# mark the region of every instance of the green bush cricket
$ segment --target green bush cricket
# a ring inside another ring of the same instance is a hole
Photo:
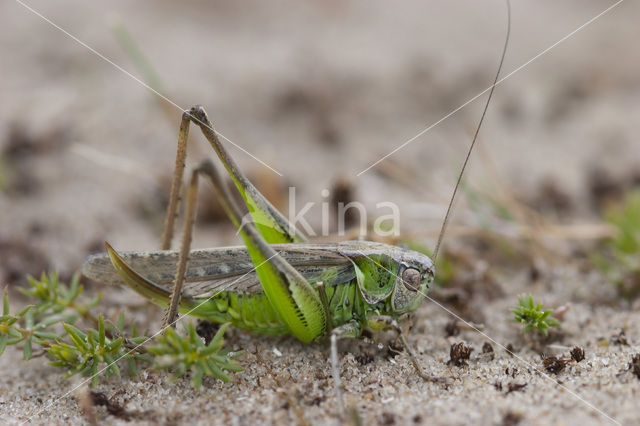
[[[336,243],[308,243],[239,171],[216,137],[203,109],[196,106],[183,116],[181,143],[186,141],[187,125],[195,116],[229,172],[250,209],[253,222],[242,221],[240,211],[228,189],[210,162],[205,162],[193,172],[187,195],[186,217],[182,251],[133,252],[119,254],[107,244],[107,254],[93,256],[86,262],[83,273],[88,277],[109,284],[125,283],[142,295],[162,307],[169,307],[164,325],[172,324],[176,317],[176,308],[189,315],[220,323],[230,322],[236,327],[259,333],[274,334],[290,333],[303,342],[316,341],[331,336],[333,365],[337,372],[337,338],[358,338],[365,327],[379,328],[392,327],[400,331],[395,320],[399,315],[413,311],[420,305],[434,278],[434,266],[432,260],[420,253],[385,244],[361,241],[351,241]],[[188,251],[198,174],[209,176],[231,220],[238,228],[246,246]],[[169,208],[167,222],[171,230],[175,210]],[[419,368],[411,349],[406,345],[415,365]],[[174,276],[183,278],[174,284]],[[164,232],[171,240],[171,231]]]
[[[125,284],[157,305],[167,308],[163,326],[173,326],[179,312],[218,323],[226,323],[253,332],[268,334],[290,334],[303,342],[314,342],[329,338],[331,345],[331,361],[338,407],[343,411],[337,352],[338,339],[360,337],[365,328],[395,330],[418,374],[426,380],[446,382],[443,378],[431,377],[423,372],[397,321],[419,307],[434,280],[434,262],[422,253],[377,242],[353,241],[330,243],[309,242],[255,187],[241,172],[220,141],[204,109],[198,105],[183,113],[179,134],[175,169],[160,251],[118,253],[107,243],[107,253],[91,256],[83,266],[83,275],[106,284]],[[244,241],[245,246],[190,250],[194,222],[198,179],[202,175],[209,177],[225,211]],[[180,251],[170,250],[185,165],[187,139],[191,122],[199,126],[225,167],[250,214],[250,221],[245,219],[231,192],[210,161],[205,161],[192,172],[186,196],[186,209]],[[509,28],[498,69],[481,117],[451,198],[434,253],[435,260],[444,234],[458,187],[474,146],[501,69],[507,47]]]

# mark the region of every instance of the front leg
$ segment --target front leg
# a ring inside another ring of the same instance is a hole
[[[368,327],[374,330],[392,329],[396,332],[416,371],[420,377],[427,381],[447,384],[446,378],[432,376],[424,373],[418,361],[412,346],[408,343],[402,330],[394,317],[383,315],[373,315],[368,318]]]
[[[340,415],[344,414],[344,402],[343,400],[341,383],[339,371],[339,364],[337,350],[337,343],[339,339],[348,338],[358,338],[362,332],[362,326],[356,321],[352,321],[333,329],[330,336],[331,346],[331,358],[332,372],[334,380],[335,393]]]

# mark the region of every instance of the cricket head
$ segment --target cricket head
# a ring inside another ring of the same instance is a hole
[[[391,299],[391,307],[394,314],[400,314],[415,311],[425,298],[435,275],[435,267],[433,261],[427,256],[421,253],[410,250],[407,250],[402,253]]]
[[[413,311],[419,306],[426,296],[435,275],[435,269],[433,261],[427,256],[418,252],[384,244],[368,242],[345,242],[340,245],[340,252],[351,260],[353,264],[360,292],[364,300],[371,305],[384,302],[386,314],[396,316]]]

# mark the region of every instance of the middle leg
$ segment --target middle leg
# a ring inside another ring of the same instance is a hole
[[[337,343],[339,339],[351,338],[354,339],[359,337],[362,333],[362,329],[360,325],[357,321],[351,321],[332,330],[330,335],[331,351],[331,359],[332,373],[334,380],[334,388],[340,416],[344,414],[344,404],[342,392],[342,386],[340,377],[338,356],[337,349]]]

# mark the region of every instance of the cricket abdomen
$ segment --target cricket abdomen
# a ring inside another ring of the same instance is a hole
[[[209,299],[201,299],[195,298],[188,300],[183,300],[181,304],[181,312],[206,320],[218,323],[231,322],[233,326],[253,332],[265,334],[283,334],[288,332],[287,326],[282,322],[266,297],[265,293],[240,293],[224,291]]]
[[[239,293],[225,290],[208,300],[195,298],[191,299],[183,299],[180,311],[202,319],[218,323],[231,322],[233,326],[252,332],[264,334],[286,334],[290,331],[278,316],[264,293],[260,292],[246,293]],[[327,296],[334,328],[353,320],[362,321],[365,317],[366,304],[360,296],[356,281],[352,281],[333,286],[326,287]]]

